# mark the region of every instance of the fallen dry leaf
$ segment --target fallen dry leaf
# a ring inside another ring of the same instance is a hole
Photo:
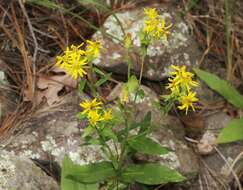
[[[73,79],[70,75],[66,74],[62,69],[58,68],[53,68],[55,69],[50,70],[55,74],[51,76],[46,75],[42,75],[38,78],[37,83],[37,87],[35,99],[36,102],[34,102],[38,105],[44,100],[42,99],[46,99],[48,105],[52,105],[55,103],[59,102],[60,100],[59,92],[65,88],[67,91],[71,91],[69,90],[72,89],[76,88],[77,84],[77,81]],[[28,98],[28,97],[25,96],[25,101],[30,101]]]

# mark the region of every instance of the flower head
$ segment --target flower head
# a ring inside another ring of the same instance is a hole
[[[70,75],[75,79],[79,78],[78,77],[78,76],[82,77],[87,74],[85,70],[86,67],[87,69],[87,63],[88,65],[87,59],[84,57],[85,51],[79,49],[84,45],[82,44],[78,46],[73,45],[69,48],[68,46],[65,51],[63,56],[57,56],[57,61],[56,65],[63,69]]]
[[[200,84],[192,79],[194,75],[193,73],[189,72],[186,71],[186,66],[179,67],[177,66],[172,65],[171,68],[175,71],[170,72],[171,78],[169,78],[169,82],[170,82],[167,88],[171,89],[172,92],[178,91],[179,90],[180,92],[179,88],[182,88],[182,90],[186,89],[188,93],[192,87],[196,87]]]
[[[103,119],[106,121],[108,121],[112,119],[112,110],[110,109],[106,110],[105,110],[103,115]]]
[[[169,97],[173,99],[178,101],[181,104],[177,107],[181,110],[185,110],[187,115],[187,113],[189,108],[191,107],[193,110],[194,111],[195,110],[193,104],[194,102],[198,101],[198,98],[196,98],[196,93],[192,91],[193,88],[199,86],[199,83],[193,80],[193,78],[194,74],[190,72],[186,71],[186,66],[182,66],[182,67],[172,65],[171,67],[173,71],[171,72],[170,73],[171,77],[167,80],[169,80],[169,83],[167,87],[165,88],[170,89],[171,93]]]
[[[86,57],[90,60],[97,58],[100,52],[101,47],[101,43],[98,41],[94,42],[94,41],[87,40],[86,42],[87,42],[86,50],[85,53]]]
[[[196,98],[196,93],[194,92],[190,92],[186,95],[184,95],[179,98],[179,103],[180,101],[181,105],[177,107],[181,110],[186,110],[186,115],[190,106],[194,112],[195,110],[193,103],[194,103],[198,101],[198,98]]]
[[[103,103],[99,101],[95,98],[93,100],[89,101],[87,100],[80,103],[80,105],[83,109],[84,110],[80,113],[86,117],[91,125],[97,125],[99,122],[104,121],[108,121],[112,119],[113,118],[112,114],[112,110],[110,109],[101,108]]]
[[[132,38],[130,33],[129,33],[125,35],[124,41],[124,45],[126,49],[130,49],[132,46]]]
[[[158,15],[158,11],[157,13],[156,8],[146,8],[144,9],[144,13],[148,18],[152,19],[156,19]]]
[[[82,114],[89,114],[89,112],[100,109],[102,104],[102,102],[98,101],[97,100],[96,98],[91,101],[86,100],[86,101],[81,102],[80,105],[84,110],[83,109]]]
[[[100,49],[100,42],[95,42],[88,40],[85,42],[87,43],[86,50],[83,50],[84,43],[81,44],[77,46],[73,45],[69,48],[70,47],[67,47],[62,56],[57,56],[57,61],[56,65],[64,70],[75,79],[77,79],[80,75],[80,77],[84,77],[88,73],[84,70],[88,67],[88,63],[98,57]]]
[[[88,117],[89,123],[92,125],[96,125],[98,122],[103,120],[103,118],[98,111],[99,110],[91,110],[90,112],[89,110]]]
[[[172,24],[168,24],[170,25],[166,26],[165,18],[164,20],[158,13],[155,8],[147,8],[145,9],[144,10],[144,14],[145,14],[147,18],[145,19],[144,24],[145,25],[143,29],[144,33],[148,35],[152,39],[158,40],[161,39],[167,41],[168,35],[170,35],[170,29],[172,28]]]

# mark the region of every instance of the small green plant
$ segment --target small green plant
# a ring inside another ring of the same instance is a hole
[[[165,184],[171,182],[180,182],[186,179],[180,173],[164,165],[157,163],[151,163],[135,164],[132,159],[136,153],[140,153],[150,155],[164,155],[170,152],[168,148],[162,146],[151,138],[151,134],[154,128],[152,124],[150,112],[146,113],[144,118],[140,121],[137,121],[135,115],[136,109],[135,105],[138,99],[145,95],[141,87],[141,81],[143,73],[143,68],[144,60],[147,54],[147,48],[153,41],[160,40],[167,40],[172,24],[166,26],[165,20],[157,13],[156,9],[144,9],[146,18],[144,25],[139,34],[141,45],[140,53],[142,58],[141,65],[141,69],[139,78],[131,74],[132,61],[129,55],[133,49],[133,40],[129,34],[124,35],[124,46],[127,52],[128,74],[127,82],[123,84],[122,91],[119,99],[116,103],[116,109],[107,108],[99,98],[96,92],[92,94],[96,96],[91,100],[86,100],[80,103],[82,110],[78,115],[79,119],[88,121],[88,125],[84,130],[82,137],[86,143],[82,146],[91,145],[95,145],[99,146],[103,154],[103,161],[84,165],[76,165],[67,157],[63,160],[61,186],[63,190],[76,190],[81,189],[92,190],[96,190],[101,186],[106,190],[130,189],[133,183],[137,183],[144,187],[143,185],[152,185]],[[80,85],[81,92],[86,84],[95,92],[97,84],[84,78],[90,72],[94,72],[103,76],[100,83],[105,82],[108,77],[103,75],[101,71],[92,65],[92,61],[98,56],[101,47],[100,42],[86,41],[87,46],[82,51],[83,43],[79,46],[71,46],[71,48],[67,48],[63,55],[57,57],[57,65],[65,70],[75,79],[81,76]],[[185,66],[182,67],[172,66],[171,78],[169,80],[168,88],[171,92],[169,95],[163,96],[166,102],[164,114],[168,113],[174,103],[179,102],[178,108],[187,112],[190,107],[194,110],[194,104],[197,100],[196,93],[192,91],[194,87],[198,86],[197,82],[193,81],[193,73],[187,72]]]

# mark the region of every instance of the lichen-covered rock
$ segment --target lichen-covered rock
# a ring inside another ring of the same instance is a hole
[[[178,18],[174,7],[173,11],[164,5],[161,8],[160,5],[154,5],[165,19],[169,22],[173,22],[173,28],[167,44],[161,41],[159,42],[155,42],[148,47],[148,55],[145,61],[144,77],[151,80],[161,80],[168,76],[168,72],[170,64],[181,65],[186,65],[190,67],[196,65],[200,54],[197,44],[194,38],[190,33],[190,29],[186,22],[182,18]],[[123,33],[121,27],[113,15],[111,15],[106,21],[103,26],[104,31],[114,36],[116,38],[110,38],[98,31],[93,37],[94,40],[100,40],[103,46],[100,57],[93,62],[97,65],[115,73],[124,74],[127,72],[127,64],[125,58],[125,50],[118,40],[123,41]],[[120,21],[125,33],[130,33],[135,47],[132,55],[133,63],[132,69],[134,73],[138,74],[141,66],[141,57],[138,52],[140,45],[139,37],[138,33],[143,25],[144,20],[143,9],[139,8],[134,10],[130,10],[125,12],[117,13],[116,16]]]
[[[22,157],[17,156],[12,153],[5,151],[0,150],[0,189],[3,190],[54,190],[58,190],[60,189],[58,185],[54,179],[47,175],[29,159]]]
[[[5,98],[7,93],[6,90],[7,87],[5,86],[8,84],[4,70],[1,69],[3,68],[0,68],[0,123],[6,111],[8,106],[6,101]],[[3,66],[3,62],[0,58],[0,67],[4,67]]]
[[[58,108],[53,110],[48,110],[52,108],[50,108],[45,112],[40,111],[35,118],[23,124],[24,130],[17,136],[13,135],[9,140],[9,142],[2,142],[2,148],[6,150],[13,151],[16,155],[25,156],[29,158],[40,160],[50,160],[51,157],[52,160],[57,162],[61,165],[63,159],[66,154],[71,158],[71,160],[77,164],[85,164],[102,160],[102,155],[99,146],[79,146],[83,143],[81,136],[83,129],[86,125],[86,121],[78,121],[76,114],[80,111],[78,107],[79,103],[82,99],[75,93],[71,93],[66,96],[60,104]],[[87,96],[82,98],[88,98]]]

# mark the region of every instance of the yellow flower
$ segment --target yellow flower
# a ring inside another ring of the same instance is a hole
[[[80,103],[80,105],[84,110],[80,113],[85,114],[89,114],[91,111],[100,109],[101,108],[100,105],[102,105],[102,102],[98,101],[97,100],[96,98],[91,101],[89,101],[87,100]]]
[[[170,89],[172,93],[176,95],[180,93],[180,86],[179,86],[177,81],[171,78],[167,79],[169,80],[169,83],[167,87],[166,88],[166,89]]]
[[[154,36],[157,30],[157,26],[159,25],[159,20],[157,19],[149,19],[144,21],[145,25],[143,31],[144,29],[144,32],[151,36]]]
[[[167,41],[168,37],[170,34],[170,29],[172,28],[172,24],[169,24],[167,27],[164,19],[160,19],[160,23],[157,27],[157,29],[154,35],[155,35],[155,39],[156,37],[157,39],[162,38],[166,41]]]
[[[85,52],[84,51],[80,49],[83,45],[82,43],[81,45],[77,46],[72,45],[71,48],[67,47],[65,51],[63,56],[57,56],[57,61],[56,65],[61,68],[62,68],[70,75],[75,79],[79,78],[78,77],[78,76],[83,77],[87,74],[85,70],[86,67],[87,69],[87,64],[88,64],[87,60],[84,56]]]
[[[156,12],[156,8],[145,8],[144,10],[144,14],[150,18],[151,19],[155,19],[158,15],[157,10]]]
[[[85,41],[87,42],[87,46],[86,48],[85,55],[86,55],[88,59],[94,59],[98,57],[100,52],[101,47],[101,43],[98,41],[94,42],[89,40]]]
[[[82,59],[78,60],[78,59],[74,61],[73,64],[69,65],[68,64],[65,68],[67,73],[73,77],[75,79],[79,78],[78,77],[78,76],[83,77],[85,77],[83,76],[87,74],[87,72],[83,69],[86,68],[87,62],[87,60],[86,59]]]
[[[129,33],[125,35],[124,41],[124,45],[126,49],[130,49],[132,45],[132,41],[131,34]]]
[[[103,119],[106,121],[107,121],[112,119],[112,110],[110,109],[104,111]]]
[[[167,88],[170,88],[172,92],[173,91],[176,89],[178,90],[178,88],[185,88],[187,91],[188,92],[190,91],[191,87],[195,87],[199,86],[199,83],[195,81],[193,81],[192,76],[193,78],[194,74],[186,71],[186,66],[184,66],[180,67],[172,65],[171,68],[175,70],[172,72],[170,72],[170,75],[172,75],[172,78],[169,78],[169,82],[170,82]]]
[[[147,17],[144,22],[145,25],[143,29],[144,32],[153,39],[159,40],[160,39],[164,39],[166,42],[169,34],[170,36],[170,29],[172,28],[172,24],[169,24],[167,27],[166,24],[165,19],[164,19],[159,15],[158,14],[155,8],[147,8],[149,9],[144,9],[144,13]]]
[[[193,103],[198,101],[198,98],[194,97],[196,96],[196,93],[194,92],[190,92],[186,95],[182,96],[179,98],[179,103],[180,101],[181,105],[177,107],[181,110],[185,110],[184,109],[186,110],[186,115],[190,106],[193,110],[194,112],[195,110],[195,109],[193,105]]]
[[[98,112],[98,110],[91,110],[90,112],[89,110],[88,117],[89,123],[92,125],[96,125],[97,123],[98,122],[103,120],[103,118]]]
[[[122,90],[120,96],[121,103],[128,103],[129,101],[129,93],[127,85],[123,85],[122,88]]]

